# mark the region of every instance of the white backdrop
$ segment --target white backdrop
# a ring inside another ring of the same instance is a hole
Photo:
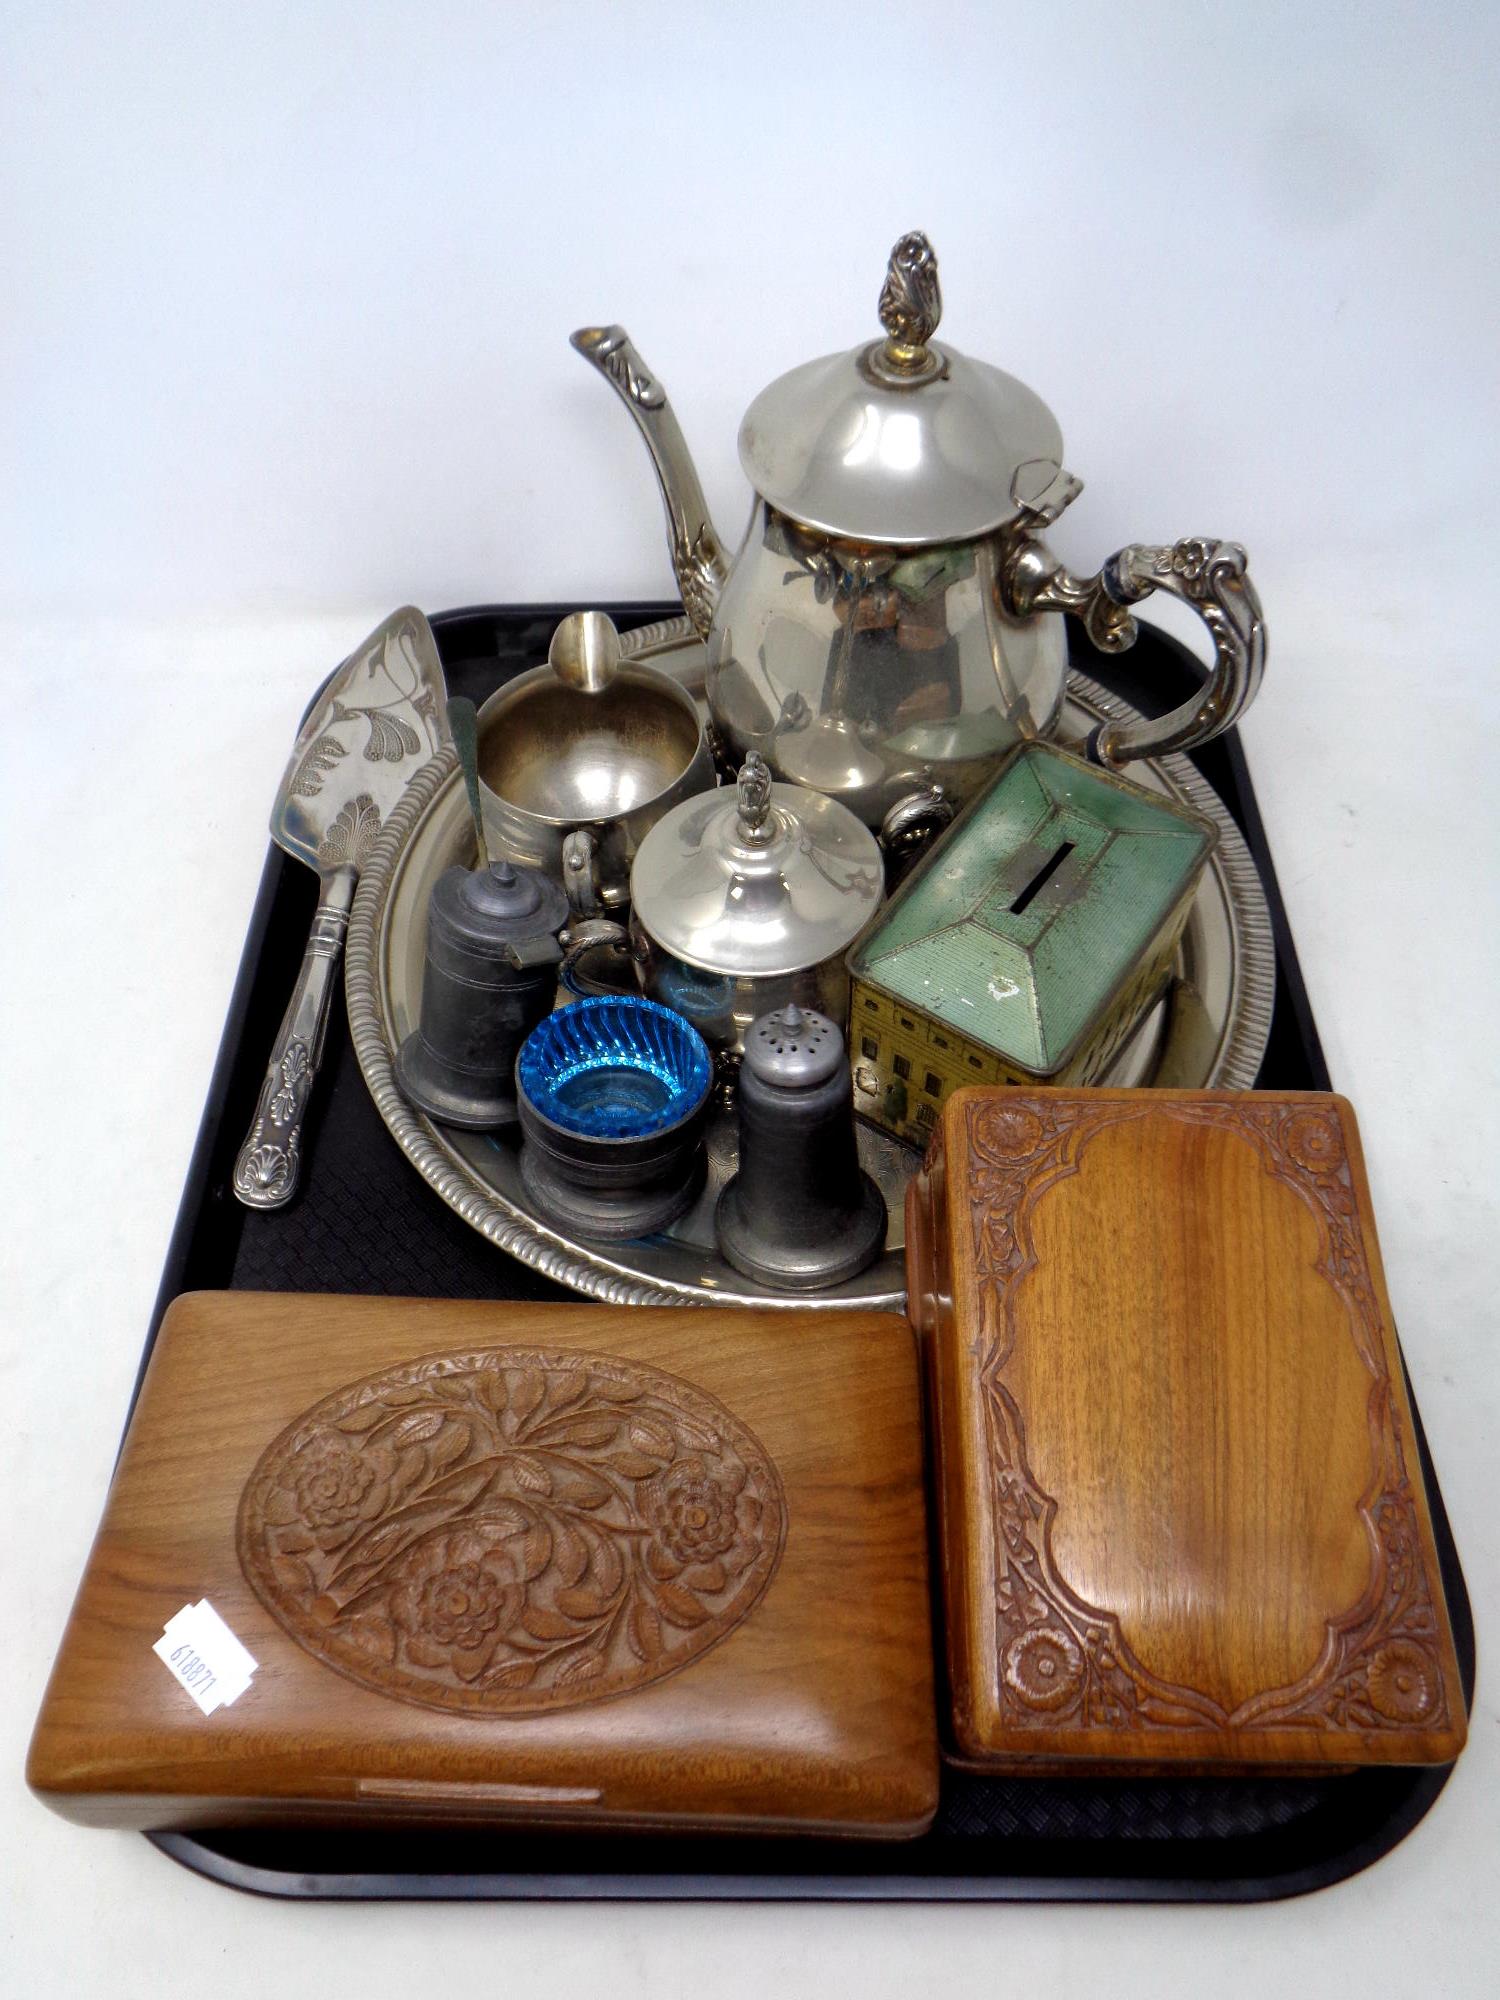
[[[1496,1637],[1495,1086],[1494,568],[1497,275],[1495,98],[1500,19],[1492,5],[975,6],[306,4],[208,7],[10,2],[1,18],[0,697],[5,712],[0,1204],[6,1315],[9,1642],[0,1658],[0,1955],[35,1992],[161,1992],[196,1972],[216,1994],[426,1980],[636,1993],[910,1987],[924,1975],[1160,1993],[1178,1983],[1259,1995],[1290,1969],[1324,1992],[1482,1989],[1500,1937],[1492,1892],[1497,1713],[1483,1679],[1472,1747],[1430,1820],[1388,1862],[1343,1890],[1271,1911],[358,1911],[257,1905],[190,1881],[137,1840],[67,1829],[21,1792],[22,1749],[100,1504],[260,865],[265,816],[299,708],[319,676],[394,604],[665,596],[672,586],[653,483],[629,421],[565,341],[575,324],[620,319],[672,391],[724,535],[738,535],[747,501],[733,446],[744,404],[785,366],[870,336],[886,250],[903,229],[925,227],[942,257],[946,339],[1031,381],[1056,408],[1085,491],[1054,540],[1081,567],[1126,541],[1208,531],[1248,544],[1273,635],[1265,693],[1244,731],[1335,1078],[1361,1113],[1398,1316],[1482,1623]]]

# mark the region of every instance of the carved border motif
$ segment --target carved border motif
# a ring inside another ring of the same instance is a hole
[[[1007,1728],[1248,1731],[1290,1727],[1372,1731],[1442,1726],[1449,1720],[1446,1687],[1436,1648],[1439,1625],[1421,1552],[1419,1518],[1392,1407],[1380,1309],[1370,1284],[1352,1178],[1336,1113],[1268,1098],[1237,1103],[1103,1101],[1087,1104],[976,1102],[969,1108],[973,1246],[981,1309],[981,1381],[995,1547],[995,1603],[999,1696]],[[1024,1416],[1001,1378],[1016,1344],[1016,1290],[1037,1261],[1031,1231],[1036,1206],[1049,1190],[1078,1171],[1085,1148],[1099,1132],[1124,1122],[1161,1118],[1231,1130],[1257,1148],[1266,1171],[1292,1189],[1314,1214],[1321,1240],[1317,1268],[1342,1299],[1356,1351],[1371,1380],[1368,1411],[1373,1473],[1359,1505],[1372,1552],[1368,1587],[1356,1603],[1328,1621],[1319,1659],[1294,1685],[1260,1691],[1231,1711],[1204,1692],[1157,1678],[1133,1653],[1116,1617],[1087,1603],[1068,1586],[1052,1558],[1051,1533],[1060,1503],[1040,1488],[1026,1461]]]
[[[788,1527],[784,1491],[774,1463],[748,1428],[708,1393],[657,1369],[598,1354],[502,1347],[429,1356],[341,1388],[304,1413],[263,1453],[241,1496],[236,1542],[242,1571],[259,1598],[304,1651],[377,1693],[422,1706],[492,1713],[539,1713],[619,1695],[677,1672],[719,1642],[749,1614],[777,1570]]]

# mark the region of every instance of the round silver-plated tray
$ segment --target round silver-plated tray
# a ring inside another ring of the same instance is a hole
[[[735,1167],[737,1137],[732,1113],[719,1111],[709,1125],[709,1175],[699,1203],[664,1235],[620,1245],[593,1244],[556,1227],[532,1207],[518,1172],[519,1133],[475,1134],[436,1125],[400,1096],[393,1075],[393,1052],[418,1020],[425,941],[425,914],[432,885],[447,866],[473,862],[472,828],[454,753],[446,750],[420,772],[393,813],[362,874],[347,937],[346,983],[351,1034],[364,1076],[383,1120],[413,1166],[453,1209],[500,1249],[580,1292],[611,1303],[826,1307],[855,1305],[900,1311],[904,1308],[904,1193],[920,1155],[861,1123],[861,1158],[886,1195],[890,1216],[886,1252],[866,1273],[825,1293],[772,1292],[737,1274],[717,1253],[711,1221],[718,1192]],[[1258,1073],[1270,1028],[1275,972],[1273,930],[1254,863],[1227,809],[1184,756],[1132,765],[1132,779],[1196,809],[1217,824],[1221,839],[1189,913],[1171,989],[1119,1055],[1105,1082],[1128,1086],[1250,1088]],[[626,634],[624,650],[675,674],[701,701],[705,653],[686,618]],[[1133,716],[1130,706],[1081,674],[1072,673],[1062,734],[1080,737],[1098,721]]]

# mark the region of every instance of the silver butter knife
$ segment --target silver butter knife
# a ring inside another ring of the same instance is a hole
[[[299,1178],[303,1118],[322,1054],[329,1004],[360,870],[409,782],[437,751],[449,744],[445,683],[434,636],[425,615],[407,606],[390,616],[338,669],[320,695],[298,735],[273,811],[270,831],[276,844],[320,873],[321,892],[299,976],[278,1034],[250,1129],[236,1160],[232,1185],[240,1201],[256,1209],[277,1209],[293,1198]]]

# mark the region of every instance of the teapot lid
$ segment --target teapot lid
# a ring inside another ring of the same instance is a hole
[[[768,504],[809,527],[844,538],[879,544],[923,545],[967,540],[1029,511],[1050,519],[1079,489],[1061,467],[1061,429],[1049,408],[1018,378],[930,341],[942,314],[936,257],[923,233],[903,236],[892,252],[878,310],[887,336],[856,350],[808,362],[773,381],[750,405],[739,434],[739,457],[748,478]]]
[[[835,800],[802,787],[771,782],[767,764],[753,751],[746,759],[736,787],[683,801],[648,831],[636,855],[630,878],[634,916],[663,950],[701,969],[731,976],[791,974],[843,953],[881,901],[884,889],[883,861],[876,839],[855,815]]]

